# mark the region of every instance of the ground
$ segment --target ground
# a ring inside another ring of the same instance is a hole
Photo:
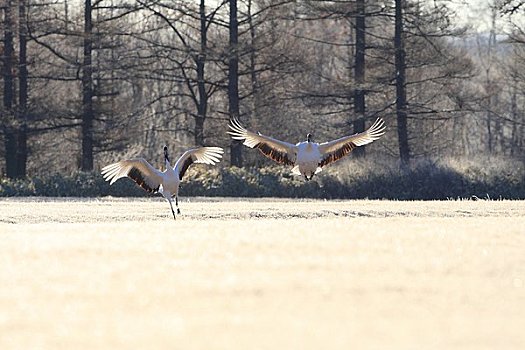
[[[0,199],[0,349],[477,349],[525,349],[525,201],[453,201],[431,202],[365,201],[317,201],[213,199],[195,198],[180,200],[182,215],[174,222],[168,204],[160,198],[135,199]]]

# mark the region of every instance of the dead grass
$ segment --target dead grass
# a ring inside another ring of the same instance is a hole
[[[7,199],[0,202],[0,349],[407,349],[522,349],[525,342],[525,201],[452,201],[446,202],[227,200],[192,199],[181,203],[182,216],[175,222],[170,217],[169,206],[163,200],[61,200]]]

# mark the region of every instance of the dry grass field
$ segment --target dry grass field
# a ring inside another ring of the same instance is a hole
[[[180,202],[182,214],[176,222],[172,219],[168,204],[160,198],[136,199],[0,199],[0,349],[419,349],[525,349],[525,201],[454,201],[436,202],[244,200],[194,198]]]

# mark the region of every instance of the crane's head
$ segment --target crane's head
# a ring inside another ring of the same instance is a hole
[[[166,162],[167,160],[169,163],[168,148],[166,144],[163,148],[164,152],[164,156]]]
[[[307,142],[313,142],[313,138],[312,134],[308,133],[306,137],[307,137]]]

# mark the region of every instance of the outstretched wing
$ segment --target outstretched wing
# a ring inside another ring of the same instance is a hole
[[[191,149],[185,152],[177,161],[174,167],[175,172],[179,174],[179,179],[182,180],[183,176],[190,165],[194,163],[201,163],[213,165],[219,162],[224,152],[222,148],[218,147],[200,147],[202,148]]]
[[[144,158],[134,158],[136,159],[125,160],[114,163],[103,168],[101,172],[105,180],[110,182],[110,186],[117,180],[124,177],[129,177],[142,188],[148,192],[157,192],[162,181],[162,173],[149,164]]]
[[[297,151],[295,145],[282,141],[257,133],[251,132],[244,128],[236,118],[230,119],[228,135],[229,133],[233,139],[243,141],[243,144],[251,148],[258,148],[262,154],[278,163],[289,165],[294,165],[295,163]]]
[[[352,135],[343,137],[333,141],[322,143],[319,146],[319,150],[321,154],[321,159],[319,166],[321,167],[334,162],[342,158],[351,152],[356,147],[368,144],[380,138],[385,132],[386,127],[384,121],[379,117],[366,131]]]

